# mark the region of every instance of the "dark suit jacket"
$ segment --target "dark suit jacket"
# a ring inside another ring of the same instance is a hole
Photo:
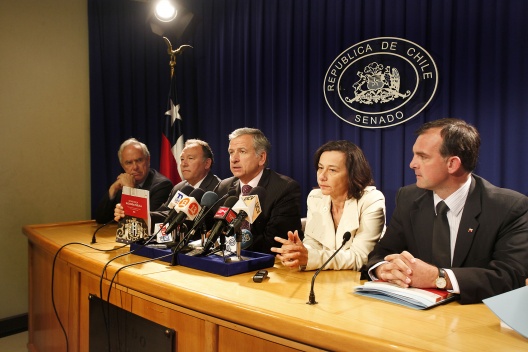
[[[253,236],[253,244],[247,249],[252,251],[271,254],[271,247],[280,247],[281,244],[272,239],[276,236],[287,238],[287,232],[298,230],[301,237],[303,237],[301,225],[300,204],[300,185],[294,180],[269,169],[265,169],[258,185],[267,190],[263,204],[261,204],[262,212],[251,226],[251,232]],[[241,196],[240,183],[238,178],[232,177],[227,179],[222,180],[215,191],[221,197],[227,194],[231,188],[236,192],[236,196]]]
[[[150,209],[156,209],[161,206],[166,199],[173,185],[170,180],[155,170],[151,168],[147,177],[141,189],[149,190]],[[110,222],[114,217],[114,211],[116,204],[120,202],[122,191],[118,191],[115,197],[111,200],[107,191],[100,202],[96,211],[96,221],[101,224]]]
[[[496,187],[480,177],[473,175],[470,188],[459,227],[451,268],[458,282],[460,289],[460,302],[464,304],[480,302],[484,299],[525,285],[525,279],[528,275],[528,197],[517,192]],[[386,232],[369,256],[367,270],[380,261],[388,254],[400,253],[406,249],[415,257],[434,265],[432,258],[432,234],[434,211],[433,192],[411,185],[399,189],[396,201],[396,208]]]
[[[184,187],[191,184],[184,180],[179,183],[173,187],[168,197],[165,201],[161,206],[151,213],[151,219],[153,224],[157,223],[161,223],[167,216],[170,210],[168,206],[174,195]],[[211,172],[209,172],[205,178],[201,183],[199,188],[205,192],[214,190],[220,181],[220,178]]]

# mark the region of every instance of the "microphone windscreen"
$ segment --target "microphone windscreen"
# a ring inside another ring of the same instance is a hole
[[[219,198],[217,194],[215,192],[209,191],[207,192],[205,192],[201,200],[200,204],[202,208],[207,207],[209,208],[215,204]]]
[[[237,202],[238,201],[238,197],[234,196],[229,196],[224,203],[224,207],[232,208]]]
[[[351,234],[348,230],[343,236],[343,244],[345,244],[349,239],[350,241],[351,235]]]
[[[193,187],[189,185],[186,185],[180,189],[180,193],[181,192],[187,196],[191,195],[190,194],[194,189]]]
[[[199,188],[195,188],[189,195],[189,197],[193,197],[198,203],[200,203],[203,196],[205,192],[205,191]]]

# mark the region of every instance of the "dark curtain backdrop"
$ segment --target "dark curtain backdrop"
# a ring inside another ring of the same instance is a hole
[[[415,131],[423,122],[444,117],[460,117],[477,126],[483,141],[477,173],[497,185],[528,193],[528,149],[524,141],[528,128],[528,99],[525,87],[528,80],[526,60],[528,56],[528,1],[522,0],[302,0],[193,0],[184,3],[196,16],[182,38],[170,38],[174,47],[187,43],[195,47],[178,56],[176,71],[185,138],[200,138],[209,142],[215,154],[214,172],[222,178],[231,177],[227,152],[229,132],[245,126],[260,128],[271,141],[270,167],[297,180],[303,189],[302,210],[306,211],[305,197],[316,184],[312,155],[320,145],[331,139],[348,139],[359,145],[365,152],[374,172],[377,187],[385,193],[389,217],[394,207],[394,197],[398,187],[415,182],[414,173],[409,168]],[[141,1],[121,0],[89,0],[91,112],[92,209],[121,170],[116,153],[121,142],[132,135],[149,145],[152,156],[152,167],[159,168],[161,120],[166,108],[170,74],[167,48],[162,38],[153,33],[148,22],[150,4]],[[323,93],[323,80],[329,66],[338,55],[356,43],[375,37],[398,37],[417,43],[432,55],[438,67],[439,85],[434,99],[428,108],[408,122],[386,129],[365,129],[348,124],[333,114],[326,104]]]

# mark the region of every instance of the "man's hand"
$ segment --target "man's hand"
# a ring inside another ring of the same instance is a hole
[[[121,190],[124,186],[126,186],[134,188],[135,186],[135,180],[134,176],[126,173],[121,173],[117,178],[115,182],[110,186],[109,191],[109,197],[112,201],[115,197],[117,192]]]
[[[114,219],[116,222],[120,222],[118,221],[125,216],[124,209],[120,203],[118,203],[115,208],[114,211]]]
[[[434,266],[414,257],[413,255],[406,251],[404,251],[400,254],[395,254],[389,255],[384,258],[388,263],[383,264],[375,269],[375,274],[378,279],[394,283],[402,287],[408,287],[427,288],[436,287],[435,282],[438,275],[438,269]]]
[[[397,284],[402,287],[410,287],[412,271],[411,266],[416,260],[409,252],[405,251],[400,254],[395,254],[389,255],[384,258],[387,262],[379,266],[375,269],[375,275],[378,279]]]

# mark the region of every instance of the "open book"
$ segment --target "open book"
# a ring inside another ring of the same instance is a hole
[[[355,287],[355,293],[361,295],[367,296],[417,309],[426,309],[455,300],[458,296],[447,291],[436,289],[404,288],[388,282],[378,280],[365,282],[362,286]]]
[[[141,239],[147,239],[150,235],[150,216],[149,191],[141,189],[124,186],[122,191],[121,204],[123,206],[125,217],[119,221],[116,233],[116,241],[119,242],[128,243],[135,242]]]

